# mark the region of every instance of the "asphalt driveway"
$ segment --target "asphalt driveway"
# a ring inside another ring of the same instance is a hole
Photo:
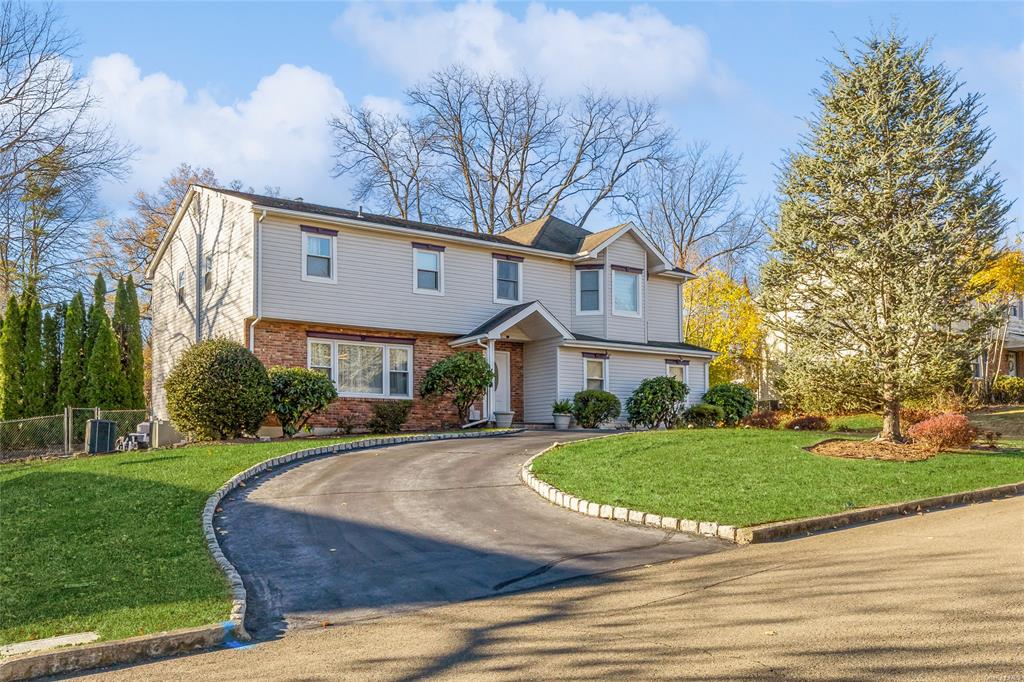
[[[395,612],[516,592],[626,568],[716,552],[732,547],[724,542],[584,517],[550,505],[519,482],[518,468],[528,457],[555,442],[589,436],[541,431],[502,437],[409,444],[330,457],[288,467],[228,497],[216,521],[225,553],[242,575],[249,596],[248,630],[261,639],[288,629],[344,623]]]

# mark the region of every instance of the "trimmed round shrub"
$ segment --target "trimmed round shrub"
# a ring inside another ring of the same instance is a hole
[[[214,339],[199,343],[184,352],[168,376],[164,385],[170,418],[176,429],[194,439],[207,440],[234,438],[246,433],[255,433],[271,410],[271,386],[267,372],[262,363],[247,349],[239,343],[225,339]]]
[[[714,427],[725,420],[725,412],[721,406],[704,403],[700,403],[689,408],[684,414],[684,419],[688,425],[701,428]]]
[[[971,425],[967,417],[961,414],[943,414],[915,424],[908,429],[907,434],[915,443],[919,443],[932,450],[937,451],[971,445],[979,435],[978,429]]]
[[[828,430],[830,425],[828,420],[824,417],[816,415],[803,415],[792,419],[785,423],[784,429],[795,430],[818,431],[824,431]]]
[[[725,383],[712,386],[703,397],[703,403],[720,406],[723,410],[725,417],[724,421],[728,424],[733,425],[738,423],[752,413],[756,403],[756,399],[752,390],[740,384]]]
[[[574,397],[572,414],[578,424],[584,428],[594,428],[605,422],[617,418],[621,412],[621,403],[617,396],[609,392],[600,390],[585,390],[576,393]]]
[[[338,396],[332,379],[321,372],[304,368],[290,367],[272,367],[268,372],[272,393],[272,410],[280,423],[285,436],[290,437],[303,428],[311,417],[324,409]]]
[[[746,418],[742,420],[742,424],[753,428],[774,429],[778,427],[781,421],[781,416],[779,412],[774,410],[760,410],[754,412]]]
[[[459,416],[460,423],[467,423],[470,406],[482,397],[495,378],[495,374],[482,354],[478,352],[468,351],[460,351],[435,362],[427,371],[420,385],[420,395],[425,398],[450,394]]]
[[[414,403],[410,400],[382,400],[371,403],[372,416],[367,423],[367,428],[372,433],[377,434],[398,433],[409,417]]]
[[[630,425],[635,427],[656,428],[660,426],[670,427],[676,425],[681,418],[688,389],[687,385],[671,376],[662,376],[644,379],[626,401],[626,410]]]
[[[992,396],[992,402],[998,404],[1020,404],[1024,403],[1024,378],[1007,376],[1003,375],[996,378],[993,384],[991,396]]]

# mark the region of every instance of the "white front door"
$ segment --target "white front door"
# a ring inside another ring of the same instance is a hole
[[[510,353],[506,351],[494,351],[494,368],[496,373],[494,395],[494,412],[507,412],[511,410],[510,393]]]

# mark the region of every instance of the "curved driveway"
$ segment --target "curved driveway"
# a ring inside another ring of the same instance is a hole
[[[258,637],[272,636],[281,629],[352,621],[391,612],[530,589],[582,576],[603,574],[602,580],[615,581],[608,571],[708,553],[730,547],[723,542],[585,517],[553,506],[519,483],[518,470],[523,461],[552,443],[589,436],[541,431],[502,437],[418,443],[328,457],[291,466],[230,495],[216,520],[225,552],[242,575],[249,595],[248,629]]]

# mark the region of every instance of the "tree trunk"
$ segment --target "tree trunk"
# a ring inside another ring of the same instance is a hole
[[[900,443],[904,441],[901,431],[900,418],[900,410],[901,406],[900,401],[894,400],[889,400],[885,402],[884,409],[882,430],[876,440],[888,442]]]

